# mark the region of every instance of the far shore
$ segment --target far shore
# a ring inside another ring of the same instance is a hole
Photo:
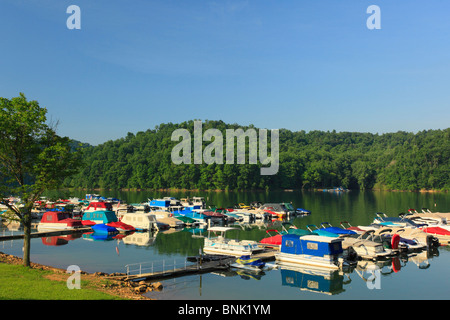
[[[273,191],[288,192],[315,191],[319,192],[323,192],[323,190],[327,190],[326,188],[302,189],[250,189],[241,190],[211,189],[191,189],[169,188],[154,189],[140,188],[117,188],[119,189],[111,188],[70,188],[61,188],[61,190],[67,190],[100,191],[122,191],[126,192],[130,191],[139,192],[143,191],[150,192],[269,192]],[[343,192],[373,191],[378,192],[408,192],[431,193],[447,193],[450,191],[448,190],[422,189],[416,190],[383,189],[379,188],[375,188],[371,189],[362,190],[356,189],[349,189]]]

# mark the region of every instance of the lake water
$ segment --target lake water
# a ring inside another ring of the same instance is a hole
[[[147,293],[150,297],[158,299],[219,300],[241,300],[342,299],[450,299],[448,270],[450,265],[450,247],[443,246],[432,252],[425,252],[412,256],[404,256],[375,265],[368,262],[359,263],[358,268],[348,273],[336,272],[323,273],[313,269],[289,268],[274,269],[258,275],[249,274],[241,271],[231,271],[189,276],[162,281],[164,288],[161,292]],[[412,208],[420,209],[426,207],[433,211],[450,212],[450,195],[446,193],[378,192],[360,192],[354,191],[342,193],[294,191],[290,192],[125,192],[103,191],[102,196],[117,197],[128,203],[136,203],[164,196],[180,198],[187,196],[203,196],[209,203],[223,208],[239,203],[249,203],[253,201],[270,202],[292,202],[295,208],[309,209],[313,213],[306,217],[298,217],[290,221],[303,230],[309,223],[318,225],[325,221],[339,227],[341,221],[348,221],[354,226],[371,224],[376,212],[383,212],[390,216],[395,216]],[[97,241],[86,235],[75,238],[71,236],[31,239],[31,261],[64,269],[73,264],[88,272],[126,272],[126,265],[144,262],[152,262],[156,265],[182,264],[187,256],[197,255],[203,244],[203,238],[199,237],[201,230],[184,229],[176,232],[135,233],[121,240]],[[274,224],[237,225],[237,230],[229,232],[232,238],[259,240],[265,237],[267,229],[280,228],[279,222]],[[0,251],[22,257],[23,240],[0,241]],[[86,192],[54,192],[47,195],[75,196],[84,198]],[[5,234],[22,232],[3,229],[0,232]]]

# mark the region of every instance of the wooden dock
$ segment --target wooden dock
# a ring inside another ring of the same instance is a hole
[[[78,233],[82,233],[91,231],[93,230],[89,227],[83,227],[79,228],[73,229],[49,230],[39,232],[35,232],[31,233],[31,238],[49,237],[52,236],[64,235]],[[0,236],[0,241],[14,240],[18,239],[22,239],[24,238],[24,234],[17,234],[15,235],[6,235]]]
[[[126,279],[130,281],[143,280],[159,280],[163,279],[180,277],[189,275],[207,273],[222,270],[226,270],[230,268],[230,265],[236,261],[237,257],[229,257],[224,259],[193,264],[182,267],[165,270],[150,272],[141,273],[133,275],[127,275]],[[264,252],[252,255],[252,257],[261,259],[263,261],[273,261],[275,257],[276,250],[265,250]]]

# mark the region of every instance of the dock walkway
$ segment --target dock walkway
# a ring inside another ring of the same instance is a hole
[[[76,233],[80,233],[92,231],[92,228],[88,227],[83,227],[79,228],[73,229],[49,230],[31,233],[31,238],[47,237],[52,236],[71,234]],[[24,238],[24,234],[16,234],[14,235],[4,235],[0,236],[0,241],[6,241],[11,240],[22,239]]]
[[[187,265],[183,267],[166,270],[151,272],[140,273],[133,275],[128,274],[126,279],[130,281],[143,280],[155,280],[179,277],[189,275],[213,272],[216,271],[229,269],[231,264],[236,261],[237,257],[230,257],[215,261],[211,261]],[[265,250],[264,252],[252,255],[252,257],[261,259],[263,261],[273,261],[275,258],[275,254],[276,250]]]

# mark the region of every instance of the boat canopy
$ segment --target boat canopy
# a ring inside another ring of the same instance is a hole
[[[101,220],[102,222],[103,223],[114,222],[118,221],[117,217],[113,211],[95,211],[93,212],[85,212],[82,218],[82,220]]]
[[[343,252],[342,244],[343,238],[335,238],[313,235],[309,235],[301,236],[293,234],[286,234],[282,236],[281,251],[282,253],[297,254],[303,254],[316,256],[333,255],[339,254]]]
[[[234,230],[237,228],[227,227],[215,226],[217,227],[211,227],[207,230],[209,231],[218,232],[225,232],[230,230]]]

